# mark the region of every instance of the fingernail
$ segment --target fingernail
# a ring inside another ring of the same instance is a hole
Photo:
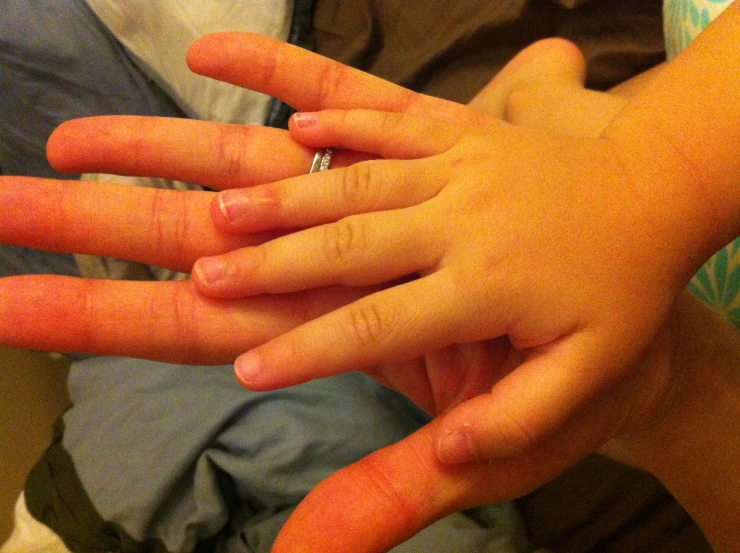
[[[245,387],[250,388],[257,378],[262,369],[262,363],[260,358],[255,352],[249,352],[238,357],[235,363],[235,370],[236,376],[240,383]]]
[[[441,463],[448,465],[453,465],[466,463],[475,459],[471,445],[470,437],[463,432],[452,432],[439,439],[437,446],[437,457]]]
[[[212,284],[221,279],[226,269],[226,263],[218,257],[206,257],[198,260],[195,265],[193,270],[197,275],[199,279],[207,284]]]
[[[246,215],[249,204],[243,194],[237,191],[233,191],[227,190],[219,194],[218,198],[220,210],[226,219],[231,222],[235,221]]]
[[[313,112],[298,112],[293,115],[292,118],[295,125],[299,128],[304,128],[317,124],[319,119],[317,114]]]
[[[252,216],[257,214],[260,207],[277,205],[277,197],[268,190],[256,189],[249,190],[227,190],[219,193],[218,198],[220,211],[229,222],[234,222],[247,216]]]

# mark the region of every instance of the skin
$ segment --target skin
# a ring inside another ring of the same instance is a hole
[[[301,505],[282,532],[274,550],[384,551],[448,512],[476,504],[513,498],[537,487],[613,437],[632,435],[651,443],[655,437],[646,432],[675,412],[673,398],[689,395],[676,377],[671,354],[686,336],[676,332],[678,310],[671,313],[659,339],[639,358],[632,369],[586,399],[560,427],[516,456],[450,466],[439,460],[442,417],[402,442],[374,454],[323,482]],[[97,282],[48,276],[7,278],[0,281],[0,339],[5,343],[61,350],[86,350],[196,363],[229,361],[238,353],[379,288],[331,286],[312,291],[237,299],[209,299],[197,293],[192,283],[143,283]],[[196,259],[260,243],[271,236],[247,236],[223,230],[208,217],[208,205],[218,201],[213,193],[128,190],[124,196],[116,186],[105,186],[98,195],[88,185],[3,177],[0,186],[0,241],[32,245],[56,250],[119,255],[187,270]],[[195,181],[222,187],[253,185],[284,176],[285,167],[252,169],[251,147],[284,145],[296,159],[295,174],[306,172],[313,152],[289,140],[286,134],[264,134],[248,131],[250,148],[228,146],[241,140],[239,132],[216,124],[122,118],[72,122],[62,127],[49,142],[49,158],[60,169],[160,175]],[[327,61],[262,38],[227,34],[201,40],[190,53],[189,64],[200,72],[280,96],[304,109],[352,108],[354,99],[369,101],[365,108],[406,110],[410,115],[436,113],[435,120],[445,123],[469,119],[469,125],[483,127],[482,116],[462,115],[459,107],[416,96],[346,69],[326,69]],[[409,394],[430,411],[441,411],[487,390],[520,363],[506,338],[447,348],[420,360],[373,367],[369,372]],[[550,43],[544,48],[552,62],[542,67],[522,59],[511,80],[497,83],[512,92],[523,82],[529,91],[563,74],[574,74],[572,64],[582,63],[570,45]],[[339,74],[330,94],[323,93],[301,103],[300,96],[320,87],[299,80],[315,75]],[[476,99],[499,115],[517,111],[494,95]],[[214,160],[197,159],[190,150],[215,135]],[[638,464],[644,457],[634,453],[631,440],[614,441],[622,457]],[[602,121],[604,105],[615,106],[611,98],[593,108]],[[536,121],[522,101],[519,117]],[[565,129],[569,133],[587,132],[582,128]],[[346,162],[339,154],[335,168]],[[228,67],[228,55],[238,61]],[[531,61],[541,59],[530,50]],[[310,70],[294,72],[296,65]]]
[[[214,222],[227,233],[282,231],[309,227],[257,246],[199,260],[194,267],[194,285],[205,296],[222,300],[332,286],[393,285],[291,330],[241,356],[236,363],[237,378],[249,389],[268,390],[350,370],[384,367],[448,347],[480,341],[507,340],[486,363],[495,370],[431,371],[427,365],[394,367],[393,381],[385,370],[380,377],[444,416],[439,433],[438,455],[445,464],[518,455],[552,434],[596,396],[631,371],[664,324],[677,297],[705,259],[740,233],[739,200],[734,179],[740,177],[734,138],[739,122],[734,111],[718,107],[732,102],[733,72],[716,71],[698,86],[684,86],[692,75],[704,74],[707,62],[734,56],[740,9],[731,8],[676,60],[670,64],[609,120],[603,115],[585,137],[547,129],[507,125],[495,117],[430,118],[409,112],[334,109],[299,113],[291,120],[291,136],[307,146],[348,148],[385,158],[319,174],[221,194],[212,207]],[[582,81],[582,63],[564,64],[553,80],[561,87]],[[558,111],[583,115],[599,96],[575,93],[579,105]],[[418,398],[421,383],[427,380],[427,398]],[[710,120],[720,131],[702,131]]]

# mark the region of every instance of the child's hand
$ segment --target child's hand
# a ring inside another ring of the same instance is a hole
[[[688,258],[693,222],[690,206],[674,201],[673,191],[650,180],[674,168],[671,154],[656,144],[654,167],[645,167],[625,143],[612,135],[592,140],[507,125],[497,121],[456,124],[405,114],[334,110],[297,115],[291,127],[293,137],[310,147],[334,146],[364,151],[395,160],[371,162],[220,196],[214,214],[222,227],[252,231],[313,227],[266,244],[197,262],[195,283],[202,293],[219,298],[286,292],[335,284],[358,286],[399,280],[397,285],[310,322],[242,356],[236,367],[243,384],[254,389],[275,388],[334,373],[408,359],[451,345],[507,336],[512,346],[509,368],[523,362],[516,370],[487,376],[493,389],[455,408],[442,422],[441,459],[452,462],[517,454],[549,435],[605,386],[623,377],[649,344],[700,260]],[[395,374],[395,383],[419,379]]]

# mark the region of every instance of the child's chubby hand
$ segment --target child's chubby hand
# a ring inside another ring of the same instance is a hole
[[[621,379],[644,353],[698,263],[683,254],[690,249],[692,218],[682,202],[670,202],[671,190],[652,178],[671,168],[673,158],[658,146],[652,166],[617,132],[590,139],[511,125],[494,118],[458,124],[405,114],[358,110],[330,110],[297,114],[291,121],[292,138],[308,146],[348,148],[385,158],[249,189],[221,192],[211,212],[219,228],[235,233],[302,229],[258,246],[198,261],[193,278],[199,292],[216,299],[282,293],[337,284],[348,286],[387,285],[384,289],[301,326],[241,356],[237,362],[237,375],[245,387],[265,390],[361,368],[411,396],[431,411],[448,410],[439,428],[438,458],[447,463],[516,455],[547,437],[611,384]],[[454,344],[467,344],[481,362],[424,364],[407,361]],[[685,232],[676,232],[674,216],[685,222]],[[471,346],[485,340],[490,347]]]

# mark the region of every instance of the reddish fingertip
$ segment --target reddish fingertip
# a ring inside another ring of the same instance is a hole
[[[74,158],[68,155],[75,150],[69,146],[79,134],[79,126],[73,121],[67,121],[58,126],[52,133],[47,142],[46,149],[47,158],[51,166],[57,171],[64,173],[70,173],[74,172]]]
[[[205,68],[212,68],[222,60],[222,56],[214,55],[216,52],[220,52],[224,47],[233,42],[237,35],[247,36],[250,33],[240,33],[232,31],[223,31],[208,34],[201,37],[194,41],[190,46],[186,54],[186,62],[189,68],[195,73],[202,74]],[[228,58],[222,61],[228,63]]]

